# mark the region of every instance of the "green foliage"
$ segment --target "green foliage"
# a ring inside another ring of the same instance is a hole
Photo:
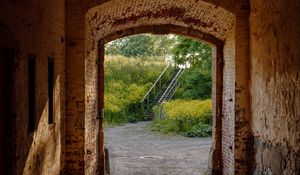
[[[113,57],[106,57],[105,68],[105,123],[110,125],[143,120],[142,113],[139,102],[143,96],[155,81],[166,65],[163,59],[167,56],[171,56],[177,64],[190,63],[190,68],[186,69],[179,79],[180,85],[175,94],[174,98],[179,100],[167,102],[163,104],[162,110],[166,117],[160,121],[157,117],[153,122],[153,128],[164,133],[177,133],[191,137],[199,137],[211,135],[212,116],[211,111],[211,100],[204,100],[211,98],[211,89],[212,85],[211,74],[211,47],[204,43],[184,37],[172,35],[166,35],[162,36],[146,34],[142,34],[122,38],[106,44],[105,53]],[[158,107],[154,107],[157,115],[159,111]],[[165,76],[163,82],[169,77]],[[167,76],[171,73],[167,71]]]
[[[179,80],[181,86],[175,94],[175,99],[206,99],[211,98],[212,79],[211,78],[211,69],[212,65],[211,60],[212,60],[211,55],[212,50],[210,46],[205,43],[183,37],[177,37],[177,43],[171,51],[173,58],[177,64],[182,64],[186,63],[190,64],[190,68],[186,69],[186,70],[183,74]]]
[[[211,69],[211,56],[212,50],[210,46],[205,43],[195,40],[184,37],[177,36],[177,43],[171,50],[171,51],[173,58],[177,64],[183,64],[188,62],[192,67],[197,67],[202,69],[209,70]]]
[[[205,43],[185,37],[173,35],[161,35],[141,34],[137,34],[139,35],[134,35],[115,40],[107,44],[105,50],[105,54],[112,56],[120,55],[128,57],[143,57],[143,58],[155,56],[163,56],[170,55],[174,60],[178,64],[190,63],[193,67],[197,67],[201,69],[210,70],[211,68],[211,54],[212,50],[210,46]]]
[[[146,93],[152,84],[151,82],[154,82],[161,72],[166,66],[163,60],[156,58],[149,58],[149,60],[138,58],[129,58],[118,56],[113,57],[106,57],[105,66],[105,96],[104,94],[105,102],[105,125],[112,125],[130,122],[134,122],[139,120],[143,120],[142,112],[140,106],[140,101]]]
[[[106,55],[120,55],[128,57],[143,57],[160,56],[164,56],[168,52],[171,47],[171,45],[176,41],[169,36],[171,35],[166,35],[162,36],[146,34],[137,34],[139,35],[134,35],[115,40],[107,44],[105,49]]]
[[[212,85],[211,74],[211,47],[205,43],[195,40],[180,36],[170,35],[159,36],[161,35],[140,34],[142,35],[135,35],[116,40],[108,44],[106,48],[106,53],[110,55],[114,55],[118,54],[126,56],[136,57],[137,56],[145,58],[156,56],[164,56],[168,55],[172,57],[177,64],[183,64],[187,62],[192,66],[185,71],[179,80],[181,86],[175,94],[175,99],[206,99],[211,98],[211,89]],[[124,74],[124,81],[131,81],[136,82],[141,81],[142,77],[136,77],[137,79],[133,80],[127,72],[121,72],[121,71],[116,74]],[[142,72],[152,78],[156,76],[157,78],[157,70],[150,70],[150,72]],[[129,70],[130,65],[123,65],[128,67]]]
[[[174,101],[165,102],[162,106],[162,112],[165,118],[161,119],[159,117],[159,107],[157,106],[154,107],[156,118],[153,122],[153,129],[159,131],[163,133],[173,133],[180,134],[191,137],[203,137],[210,136],[212,131],[211,129],[212,121],[212,104],[211,100],[203,100],[205,101],[197,100],[172,100]]]
[[[211,98],[211,89],[212,85],[211,72],[209,71],[197,68],[190,68],[185,70],[185,71],[181,76],[179,80],[179,81],[181,85],[177,90],[174,97],[176,99],[202,99],[202,100]]]
[[[107,56],[105,59],[105,82],[108,83],[118,80],[125,82],[126,84],[130,84],[134,83],[139,85],[142,84],[151,84],[151,82],[154,82],[166,65],[163,59],[152,57],[146,59],[142,58],[129,58],[121,56],[115,56],[111,57]]]
[[[170,54],[170,50],[173,48],[176,43],[176,40],[177,36],[173,35],[151,35],[155,45],[154,49],[155,53],[154,55],[159,56],[163,56],[165,59],[165,56]]]

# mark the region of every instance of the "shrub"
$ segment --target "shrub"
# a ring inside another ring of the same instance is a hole
[[[198,99],[203,100],[212,98],[211,97],[211,90],[212,86],[211,75],[211,71],[209,70],[204,70],[198,67],[192,67],[194,68],[189,68],[185,70],[179,79],[180,84],[180,88],[176,91],[174,98],[177,99]]]
[[[164,117],[163,119],[160,119],[159,113],[160,113],[158,105],[153,108],[156,117],[153,123],[153,129],[159,131],[163,133],[173,133],[180,134],[191,137],[205,137],[211,135],[212,126],[211,128],[212,122],[212,104],[211,100],[203,100],[205,101],[197,100],[175,100],[167,102],[162,104],[161,111]]]

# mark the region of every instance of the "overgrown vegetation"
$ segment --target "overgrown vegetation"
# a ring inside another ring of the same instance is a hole
[[[211,131],[212,119],[212,104],[211,100],[202,100],[204,101],[196,100],[172,100],[174,101],[164,102],[160,107],[155,105],[154,109],[156,117],[153,123],[153,129],[165,133],[172,133],[181,134],[190,137],[206,137],[211,135],[212,129]],[[160,119],[161,116],[164,119]]]
[[[165,67],[165,63],[163,59],[159,58],[152,57],[147,59],[141,58],[127,58],[123,56],[113,56],[115,57],[106,56],[105,61],[105,95],[104,93],[105,101],[105,125],[112,125],[130,122],[136,122],[134,121],[144,120],[140,106],[140,101]]]
[[[105,124],[110,125],[144,120],[140,106],[140,101],[158,77],[166,65],[165,60],[170,58],[178,65],[186,64],[188,67],[178,81],[182,84],[175,93],[174,100],[166,102],[160,107],[156,106],[154,109],[156,116],[153,122],[153,129],[165,133],[176,133],[191,137],[201,137],[211,135],[212,116],[211,91],[212,82],[211,81],[211,47],[204,43],[184,37],[172,35],[159,36],[146,34],[135,35],[116,40],[106,45],[105,80]],[[165,117],[161,119],[158,113],[163,113]]]

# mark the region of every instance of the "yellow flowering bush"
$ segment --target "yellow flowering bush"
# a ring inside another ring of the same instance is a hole
[[[158,106],[154,107],[156,118],[153,123],[154,130],[160,131],[164,133],[178,133],[186,136],[193,137],[197,137],[210,136],[212,127],[212,102],[210,99],[206,100],[184,100],[180,99],[162,103],[161,110],[160,112]],[[163,118],[161,119],[160,113],[162,114]]]
[[[175,100],[163,103],[163,111],[165,115],[168,119],[179,120],[195,120],[204,122],[208,122],[211,118],[212,110],[212,101],[210,100],[202,100],[204,101],[198,100],[184,100],[178,99],[180,100]]]

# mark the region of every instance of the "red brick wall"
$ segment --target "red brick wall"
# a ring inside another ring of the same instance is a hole
[[[85,127],[85,69],[84,36],[84,15],[86,11],[85,3],[81,1],[66,0],[66,118],[65,122],[66,127],[65,142],[65,148],[66,152],[65,159],[65,172],[72,174],[84,174],[84,159],[85,151],[84,147],[85,141],[84,133]]]

